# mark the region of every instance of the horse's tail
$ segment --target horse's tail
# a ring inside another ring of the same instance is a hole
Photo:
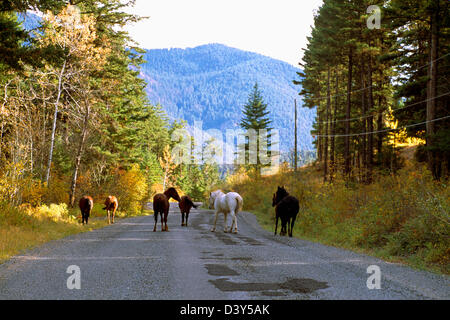
[[[237,214],[238,212],[242,210],[243,206],[243,200],[241,196],[239,194],[236,198],[237,205],[235,213]]]
[[[187,196],[186,200],[189,204],[191,206],[196,209],[197,209],[198,206],[194,204],[194,202],[188,197]]]

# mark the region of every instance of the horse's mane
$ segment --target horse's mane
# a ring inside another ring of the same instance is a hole
[[[211,192],[211,195],[214,195],[216,197],[220,195],[224,195],[225,193],[221,190],[219,189],[213,192]]]
[[[289,194],[284,187],[278,187],[277,194],[278,195],[282,198],[283,198],[289,195]]]
[[[179,197],[178,193],[174,187],[171,187],[167,189],[164,193],[164,195],[168,198],[172,197],[174,199],[178,201],[180,201],[180,197]]]

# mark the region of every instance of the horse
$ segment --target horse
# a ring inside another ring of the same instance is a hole
[[[274,206],[276,215],[275,230],[275,236],[277,233],[278,220],[280,217],[282,226],[280,233],[282,236],[286,235],[286,223],[288,226],[289,237],[292,237],[292,233],[296,218],[299,211],[299,202],[297,198],[291,195],[286,191],[284,187],[279,186],[275,194],[274,192],[272,206]]]
[[[112,213],[112,223],[114,224],[115,213],[117,209],[118,205],[118,201],[116,197],[114,196],[108,196],[105,201],[105,207],[102,209],[107,211],[108,223],[111,224],[110,214]]]
[[[179,201],[179,206],[182,217],[182,221],[181,226],[188,226],[188,219],[190,211],[192,207],[196,209],[197,209],[198,206],[194,204],[189,196],[182,196],[181,199],[180,203]],[[185,217],[186,215],[186,223],[184,223]]]
[[[215,214],[214,225],[210,232],[214,232],[216,228],[216,224],[219,212],[224,214],[224,233],[228,232],[227,225],[227,217],[228,213],[232,216],[232,223],[229,230],[231,233],[234,225],[234,233],[238,232],[237,222],[237,218],[236,216],[243,206],[243,199],[238,193],[234,192],[230,192],[225,195],[220,189],[210,193],[209,202],[209,209],[215,208]]]
[[[169,231],[167,224],[167,219],[169,211],[170,206],[169,199],[172,198],[180,203],[181,200],[175,188],[169,187],[164,193],[160,193],[156,194],[153,198],[153,204],[154,216],[155,222],[153,232],[156,232],[156,228],[158,216],[159,213],[161,216],[161,231]],[[165,224],[165,227],[162,225]]]
[[[79,201],[79,206],[82,216],[82,224],[88,224],[88,219],[92,210],[93,206],[93,201],[92,197],[88,196],[83,196]]]

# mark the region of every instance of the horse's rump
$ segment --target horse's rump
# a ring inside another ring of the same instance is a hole
[[[189,209],[193,207],[196,208],[199,206],[196,206],[190,198],[189,196],[182,196],[180,201],[179,202],[179,207],[182,212],[187,212],[185,211],[191,210]]]
[[[156,194],[153,198],[153,209],[154,213],[163,212],[169,208],[169,202],[167,198],[164,194],[158,193],[160,194]]]
[[[92,197],[88,196],[83,196],[79,201],[79,205],[80,211],[84,214],[89,214],[93,207],[93,201]]]
[[[236,199],[237,205],[235,213],[236,213],[240,212],[243,208],[243,201],[242,197],[238,194],[236,192],[237,196]]]

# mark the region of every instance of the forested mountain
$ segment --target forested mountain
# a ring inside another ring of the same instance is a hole
[[[256,81],[270,112],[269,117],[273,120],[272,127],[280,131],[280,149],[285,152],[294,146],[294,99],[297,98],[299,112],[298,123],[299,150],[312,150],[312,138],[310,134],[315,111],[302,108],[297,87],[292,82],[299,70],[287,63],[254,53],[248,52],[218,44],[210,44],[193,48],[183,49],[162,49],[148,50],[144,56],[146,63],[142,65],[141,75],[148,83],[146,91],[151,102],[161,104],[171,118],[178,119],[185,119],[189,125],[193,125],[195,120],[203,122],[203,129],[213,128],[223,130],[230,128],[238,128],[242,115],[242,110]]]

